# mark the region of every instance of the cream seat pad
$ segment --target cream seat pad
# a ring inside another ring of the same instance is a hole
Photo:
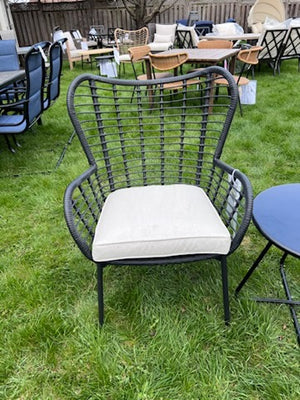
[[[161,257],[190,254],[228,254],[231,243],[230,234],[204,191],[196,186],[180,184],[162,186],[158,185],[120,189],[110,194],[106,200],[96,229],[92,252],[94,261],[100,262],[123,259]]]

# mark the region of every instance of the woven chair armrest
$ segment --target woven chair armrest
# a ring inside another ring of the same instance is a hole
[[[101,195],[99,189],[99,182],[97,172],[97,166],[95,164],[69,184],[65,192],[64,199],[64,213],[66,222],[70,232],[74,240],[84,255],[92,261],[92,246],[95,230],[100,214],[104,200]]]
[[[214,170],[211,182],[211,186],[208,192],[211,200],[218,211],[221,218],[230,232],[232,239],[230,253],[232,253],[240,244],[246,232],[252,218],[253,200],[253,193],[251,184],[247,176],[240,171],[230,166],[219,159],[214,159]]]

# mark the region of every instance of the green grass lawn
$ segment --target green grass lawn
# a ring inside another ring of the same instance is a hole
[[[81,399],[134,400],[279,400],[296,400],[300,398],[299,349],[288,307],[255,303],[249,299],[254,295],[284,296],[278,271],[280,252],[273,248],[244,288],[239,299],[234,298],[233,291],[266,242],[252,224],[240,247],[228,260],[232,321],[229,327],[224,326],[220,272],[215,261],[160,267],[106,267],[104,274],[106,319],[102,329],[97,324],[96,268],[80,252],[69,235],[63,216],[63,195],[67,184],[87,168],[87,163],[76,136],[71,145],[66,145],[73,131],[66,110],[66,91],[71,80],[82,71],[79,64],[72,72],[64,64],[60,99],[43,115],[43,125],[34,127],[19,138],[22,146],[13,156],[0,137],[0,225],[1,229],[0,262],[0,399],[45,400]],[[275,77],[266,65],[256,72],[257,100],[255,105],[243,107],[244,117],[236,113],[224,151],[222,159],[247,174],[252,183],[255,195],[269,186],[299,181],[300,163],[300,130],[299,107],[300,77],[295,60],[282,63],[281,74]],[[287,270],[295,297],[299,294],[300,260],[287,258]],[[65,155],[58,168],[57,163],[65,147]]]

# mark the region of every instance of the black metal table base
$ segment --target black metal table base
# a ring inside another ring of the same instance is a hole
[[[281,258],[280,263],[280,272],[284,289],[286,295],[286,299],[268,298],[254,298],[255,301],[260,302],[264,302],[276,304],[285,304],[289,306],[290,311],[293,321],[297,337],[298,344],[300,347],[300,328],[298,319],[295,307],[300,305],[300,301],[293,300],[287,280],[286,276],[284,263],[286,258],[289,253],[285,251]],[[255,261],[252,266],[248,271],[238,286],[235,291],[235,295],[237,296],[244,285],[250,277],[264,257],[272,245],[272,242],[269,241],[258,257]]]

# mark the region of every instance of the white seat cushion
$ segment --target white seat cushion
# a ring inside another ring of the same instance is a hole
[[[120,61],[130,61],[130,55],[128,54],[122,54],[124,55],[120,55],[119,58]]]
[[[204,191],[196,186],[180,184],[162,186],[158,185],[120,189],[110,194],[106,200],[96,229],[92,251],[93,259],[98,262],[124,259],[162,257],[193,254],[228,254],[231,243],[230,234]]]
[[[168,50],[173,47],[173,43],[171,42],[162,43],[160,42],[152,42],[147,45],[149,46],[151,51],[159,52],[160,51],[164,51]]]

